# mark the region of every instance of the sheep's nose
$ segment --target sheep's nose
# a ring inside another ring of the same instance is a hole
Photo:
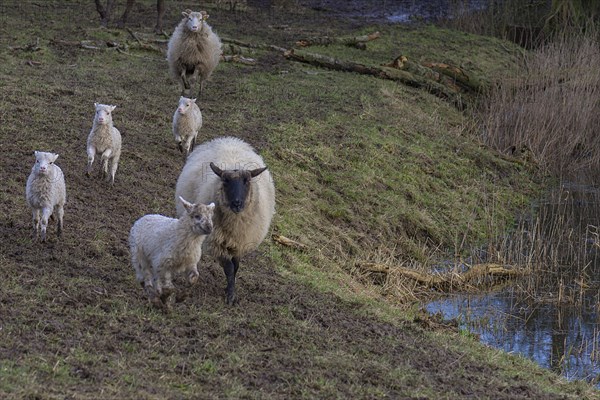
[[[103,117],[99,117],[98,120],[99,121],[97,122],[104,123],[104,118]]]
[[[236,199],[231,202],[231,207],[234,212],[240,212],[243,206],[243,202],[239,199]]]

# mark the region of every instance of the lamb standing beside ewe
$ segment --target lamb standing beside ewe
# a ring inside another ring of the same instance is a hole
[[[88,157],[87,176],[91,176],[92,166],[96,154],[101,154],[102,168],[101,172],[103,176],[113,184],[121,153],[121,135],[118,129],[113,125],[112,112],[117,106],[94,103],[95,107],[95,115],[92,128],[87,139],[87,153]],[[108,175],[108,166],[109,160],[111,165],[110,170],[110,175]]]
[[[186,157],[192,149],[193,150],[198,132],[202,125],[202,116],[199,106],[194,102],[197,100],[181,96],[179,102],[179,104],[173,116],[173,133],[179,149],[181,152],[185,152]]]
[[[34,236],[38,237],[41,227],[41,240],[45,241],[48,222],[49,217],[55,212],[58,218],[57,231],[57,235],[61,237],[63,225],[64,207],[66,200],[66,186],[63,172],[54,162],[58,158],[58,154],[36,151],[34,151],[36,161],[28,178],[26,186],[26,200],[33,213]]]
[[[182,96],[192,97],[192,88],[200,77],[200,88],[198,98],[202,92],[205,82],[210,76],[219,62],[221,54],[221,42],[219,38],[205,21],[208,17],[207,11],[193,12],[189,9],[181,13],[184,17],[175,29],[168,43],[167,56],[170,70],[175,80],[183,85]]]
[[[172,278],[173,272],[189,271],[188,278],[189,283],[195,283],[198,278],[197,266],[202,253],[201,246],[207,235],[211,233],[213,226],[212,220],[215,204],[192,204],[180,197],[181,206],[185,210],[180,218],[176,219],[154,214],[144,216],[136,221],[130,231],[129,242],[132,264],[136,272],[137,281],[143,286],[150,300],[155,300],[157,294],[159,295],[164,304],[174,289]]]
[[[275,190],[271,176],[263,160],[248,143],[233,137],[216,138],[199,146],[190,154],[178,179],[176,187],[176,195],[191,199],[197,203],[215,202],[216,206],[214,218],[215,229],[205,242],[208,249],[217,259],[222,267],[227,279],[226,300],[229,305],[235,303],[235,277],[239,267],[240,258],[258,247],[267,234],[275,211]],[[177,215],[183,215],[185,210],[181,205],[177,203]]]

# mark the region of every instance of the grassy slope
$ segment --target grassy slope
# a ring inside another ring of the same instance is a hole
[[[208,259],[203,279],[168,316],[148,307],[128,265],[127,234],[132,223],[145,213],[174,213],[174,185],[183,161],[172,141],[170,121],[178,99],[178,87],[169,79],[163,57],[151,51],[130,56],[112,50],[94,51],[50,43],[50,39],[128,41],[126,31],[97,29],[98,19],[90,1],[5,4],[0,5],[0,146],[1,212],[6,216],[0,223],[0,265],[4,278],[0,288],[0,397],[64,398],[177,398],[181,397],[312,398],[430,397],[561,398],[598,397],[584,384],[566,382],[522,359],[484,348],[470,338],[432,328],[384,302],[378,288],[362,284],[348,274],[355,261],[391,258],[397,261],[427,259],[430,247],[454,248],[466,231],[471,242],[484,238],[492,210],[498,221],[506,220],[536,186],[524,171],[483,148],[461,128],[468,122],[453,107],[425,93],[368,77],[322,70],[286,61],[278,54],[257,51],[258,66],[220,65],[201,102],[205,122],[200,140],[227,134],[242,137],[256,146],[264,156],[276,180],[278,212],[272,230],[307,244],[309,249],[299,252],[266,241],[258,252],[244,259],[237,288],[242,304],[231,309],[223,304],[223,273]],[[379,27],[384,37],[365,52],[340,47],[314,50],[371,63],[387,62],[401,52],[415,59],[465,63],[484,75],[510,65],[513,56],[495,41],[429,28],[417,31],[401,27]],[[52,227],[48,244],[35,243],[30,237],[30,216],[22,194],[35,149],[59,152],[69,195],[63,240],[57,241]],[[235,14],[213,9],[210,20],[221,35],[288,46],[300,36],[347,31],[349,27],[311,14]],[[123,134],[124,149],[114,188],[85,176],[85,139],[90,129],[95,101],[118,105],[113,118]],[[132,18],[135,31],[150,32],[154,10],[148,1],[136,7]],[[41,51],[9,50],[8,46],[24,46],[39,36]],[[179,19],[176,5],[169,8],[165,26],[174,26]],[[269,23],[290,25],[286,30],[268,29]]]

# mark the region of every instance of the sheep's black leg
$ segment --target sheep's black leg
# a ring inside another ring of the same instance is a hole
[[[240,264],[236,261],[234,262],[231,258],[227,257],[220,257],[219,260],[220,263],[223,268],[227,281],[226,296],[226,300],[227,304],[232,305],[235,303],[235,274],[237,270],[236,265]]]

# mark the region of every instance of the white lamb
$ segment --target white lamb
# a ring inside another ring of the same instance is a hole
[[[202,93],[205,83],[219,62],[222,53],[220,39],[206,22],[208,15],[206,11],[194,12],[188,9],[182,12],[183,18],[174,31],[168,43],[167,56],[170,70],[175,80],[182,85],[182,96],[192,97],[192,88],[200,77],[200,88],[198,97]]]
[[[235,303],[235,278],[239,265],[240,257],[257,248],[267,235],[275,209],[275,190],[272,178],[263,160],[248,143],[233,137],[223,137],[201,144],[190,154],[178,179],[176,187],[176,196],[183,196],[199,203],[214,202],[216,206],[214,219],[215,229],[204,243],[223,268],[227,279],[226,300],[229,305]],[[185,211],[181,205],[177,204],[177,215],[183,215]]]
[[[157,293],[164,304],[173,291],[172,273],[189,271],[188,278],[189,283],[195,283],[199,275],[197,268],[202,253],[201,246],[206,237],[214,229],[212,221],[215,205],[192,204],[180,197],[180,201],[184,211],[179,219],[153,214],[144,216],[136,221],[130,231],[129,242],[132,264],[136,272],[137,281],[142,284],[150,300],[154,301]]]
[[[53,163],[58,159],[58,154],[36,151],[34,151],[36,161],[28,178],[26,186],[26,200],[33,213],[34,236],[38,237],[41,229],[41,240],[46,241],[46,232],[49,218],[55,211],[58,218],[57,231],[57,235],[61,237],[63,225],[64,207],[66,200],[66,188],[64,175],[60,167]]]
[[[202,125],[202,115],[200,109],[196,103],[196,99],[192,99],[181,96],[179,102],[178,106],[173,116],[173,133],[180,152],[185,152],[186,157],[192,149],[193,150],[198,132]]]
[[[87,176],[90,176],[94,159],[96,154],[101,154],[102,168],[101,172],[103,176],[113,184],[121,153],[121,135],[118,129],[113,125],[112,112],[117,106],[94,103],[95,109],[95,115],[92,128],[87,139],[87,153],[88,157],[87,172]],[[110,160],[110,176],[108,172],[108,164]]]

